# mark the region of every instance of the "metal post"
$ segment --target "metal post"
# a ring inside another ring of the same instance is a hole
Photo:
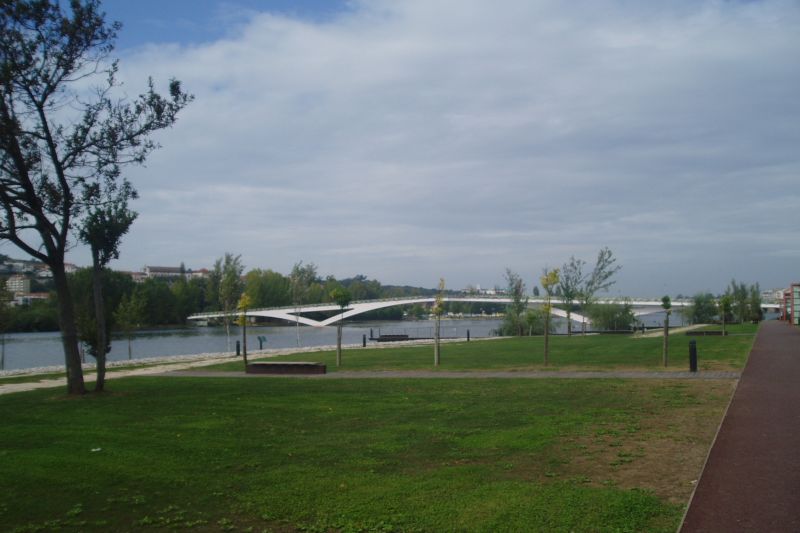
[[[363,334],[362,337],[362,347],[364,347],[365,349],[367,340],[366,334]]]
[[[697,352],[696,341],[692,340],[689,344],[689,354],[690,372],[697,372]]]
[[[471,330],[467,329],[467,342],[470,342],[470,331]]]
[[[241,344],[239,340],[236,340],[236,355],[237,357],[241,355],[241,351],[240,350],[241,346],[240,346]]]

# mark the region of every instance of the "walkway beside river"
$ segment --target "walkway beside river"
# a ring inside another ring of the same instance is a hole
[[[729,532],[750,531],[757,532],[800,531],[800,330],[783,322],[769,321],[762,324],[750,356],[690,503],[681,532]]]

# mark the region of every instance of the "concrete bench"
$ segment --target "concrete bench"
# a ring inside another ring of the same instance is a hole
[[[326,364],[317,362],[255,362],[253,363],[248,363],[246,367],[246,373],[251,374],[264,374],[293,375],[326,374]]]

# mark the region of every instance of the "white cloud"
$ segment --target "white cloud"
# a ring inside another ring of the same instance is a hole
[[[646,292],[656,278],[674,292],[723,287],[731,276],[782,286],[796,273],[792,250],[800,248],[800,237],[788,221],[796,216],[797,202],[773,202],[797,187],[800,71],[795,67],[800,10],[794,2],[693,2],[661,4],[618,2],[505,2],[420,2],[359,2],[337,18],[319,24],[266,14],[256,15],[227,39],[201,46],[144,47],[123,57],[121,73],[131,93],[149,74],[161,81],[177,76],[196,97],[175,128],[158,136],[164,147],[130,175],[140,190],[140,217],[123,249],[121,265],[180,262],[198,269],[226,251],[242,253],[247,266],[287,270],[299,259],[316,262],[322,272],[344,277],[361,272],[388,282],[433,285],[443,275],[451,286],[501,283],[505,266],[536,276],[544,264],[558,265],[573,254],[591,261],[600,246],[611,245],[624,265],[619,285],[626,293]],[[768,268],[749,249],[772,259]],[[701,266],[687,272],[688,260]]]

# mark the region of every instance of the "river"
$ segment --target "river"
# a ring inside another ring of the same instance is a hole
[[[228,352],[235,352],[235,340],[241,340],[241,329],[235,326],[231,328],[230,349],[224,327],[195,327],[139,331],[131,338],[132,359],[145,359],[165,356]],[[3,370],[12,370],[60,365],[64,363],[63,350],[59,331],[42,333],[17,333],[5,335]],[[284,326],[247,326],[247,341],[250,352],[259,349],[259,336],[265,336],[264,349],[290,348],[298,346],[298,333],[301,347],[336,345],[336,326],[320,328],[288,325]],[[412,337],[433,337],[433,321],[383,321],[379,322],[349,322],[343,329],[343,344],[360,344],[365,334],[369,340],[372,333],[376,337],[382,334],[406,334]],[[500,323],[499,319],[442,320],[441,336],[466,338],[468,329],[472,338],[492,336]],[[119,361],[128,359],[128,342],[125,337],[114,334],[108,361]],[[86,361],[93,362],[93,358],[87,354]]]
[[[230,349],[224,327],[189,327],[185,328],[138,331],[131,339],[132,359],[144,359],[167,356],[231,352],[235,351],[235,341],[242,338],[238,327],[231,327]],[[4,335],[4,353],[2,370],[14,370],[63,365],[64,359],[60,335],[57,331],[44,333],[17,333]],[[265,336],[264,350],[297,347],[299,328],[299,346],[306,347],[333,345],[336,341],[336,327],[317,328],[302,326],[287,325],[283,326],[248,326],[248,347],[251,352],[259,348],[258,336]],[[382,334],[406,334],[412,337],[433,337],[433,320],[409,321],[348,322],[343,329],[343,344],[361,344],[364,335],[377,337]],[[472,338],[491,337],[502,322],[499,318],[479,319],[447,319],[442,321],[442,337],[466,338],[468,329]],[[128,359],[128,343],[126,338],[114,334],[108,361],[119,361]],[[639,317],[650,327],[661,326],[663,319],[663,312]],[[566,321],[556,319],[557,333],[566,333]],[[684,322],[677,312],[672,321],[673,326],[678,327]],[[86,355],[86,362],[93,362],[93,357]],[[580,325],[576,323],[574,331],[580,331]]]

